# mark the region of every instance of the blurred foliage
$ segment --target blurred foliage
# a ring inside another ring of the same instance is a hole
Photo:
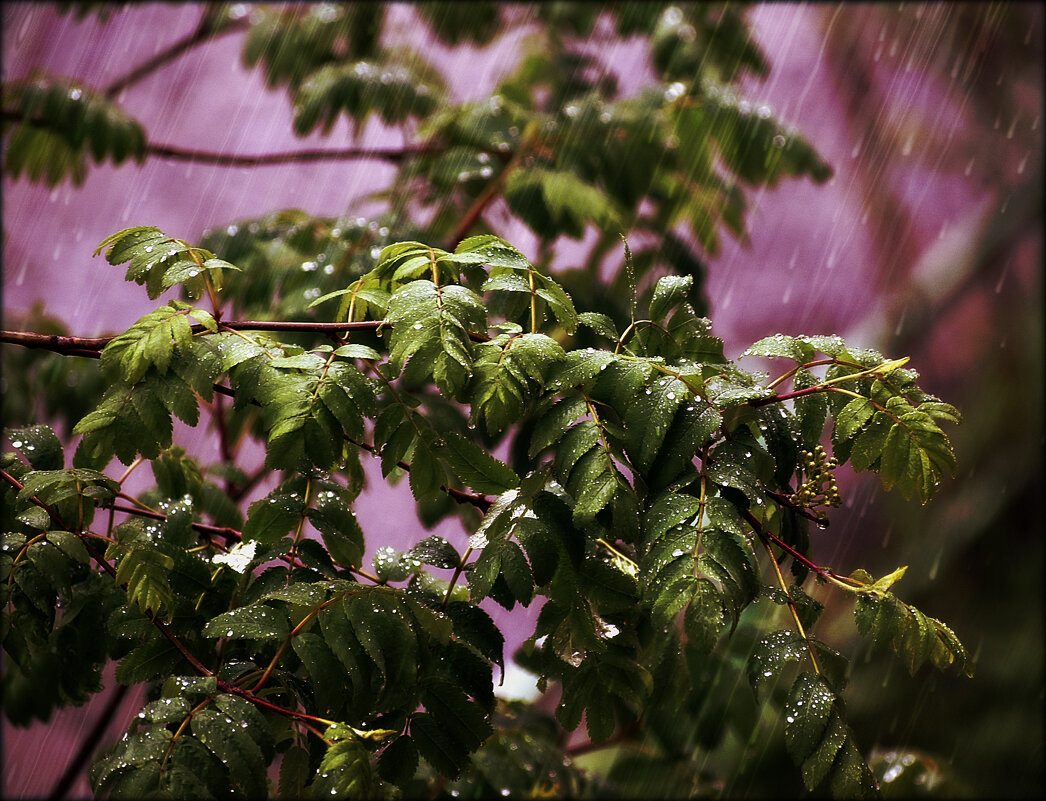
[[[138,123],[126,115],[108,98],[70,79],[38,73],[24,80],[3,84],[3,133],[5,140],[4,173],[17,178],[24,174],[31,181],[42,181],[52,187],[69,178],[76,187],[82,185],[88,170],[88,153],[98,165],[107,159],[117,165],[132,157],[140,164],[144,160],[146,144],[144,131]]]
[[[0,380],[5,425],[19,427],[42,421],[59,424],[67,432],[98,402],[105,385],[93,357],[73,358],[44,350],[4,347],[0,353],[2,369]],[[64,323],[46,314],[40,304],[29,313],[22,315],[4,314],[4,328],[67,337],[69,332]]]

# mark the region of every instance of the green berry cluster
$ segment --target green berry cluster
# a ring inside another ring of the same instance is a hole
[[[806,508],[822,505],[832,507],[841,505],[842,500],[838,490],[834,474],[832,472],[839,462],[833,457],[828,457],[822,445],[817,445],[813,452],[806,450],[801,451],[803,462],[803,469],[806,479],[791,497],[791,501],[797,505]]]

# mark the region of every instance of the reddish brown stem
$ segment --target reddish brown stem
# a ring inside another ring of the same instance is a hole
[[[192,150],[171,145],[149,144],[146,148],[147,155],[168,160],[207,164],[218,166],[252,168],[263,166],[329,161],[360,160],[372,160],[398,163],[410,158],[442,152],[440,148],[427,145],[380,148],[357,148],[301,150],[276,153],[242,155]]]
[[[841,576],[828,569],[816,564],[803,554],[763,527],[762,523],[748,510],[744,514],[745,519],[762,540],[771,542],[784,550],[797,561],[825,579],[837,581],[847,581],[846,577]]]
[[[830,388],[824,385],[818,385],[799,390],[763,398],[759,398],[748,401],[748,405],[755,407],[776,403],[820,392],[826,391]]]

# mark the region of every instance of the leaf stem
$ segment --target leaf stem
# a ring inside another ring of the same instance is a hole
[[[144,457],[138,456],[127,468],[117,481],[118,484],[123,485],[123,484],[134,470],[144,461]]]
[[[761,538],[762,543],[766,549],[778,580],[779,585],[787,598],[787,604],[792,616],[799,634],[803,639],[806,645],[814,671],[820,675],[821,671],[816,658],[812,643],[802,624],[793,600],[788,590],[787,584],[781,572],[779,564],[774,554],[769,540]]]
[[[444,610],[448,604],[453,590],[458,580],[466,565],[467,560],[473,550],[472,546],[468,546],[460,559],[448,584],[448,588],[440,605],[440,609]]]
[[[850,591],[860,583],[836,573],[812,561],[803,554],[785,542],[772,532],[765,529],[760,521],[749,511],[744,511],[743,516],[759,537],[763,540],[768,540],[784,550],[797,561],[827,581]]]

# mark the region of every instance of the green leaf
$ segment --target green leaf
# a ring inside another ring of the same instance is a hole
[[[930,414],[920,409],[903,412],[898,421],[890,431],[884,446],[880,473],[885,488],[890,489],[896,484],[907,499],[917,492],[922,502],[926,503],[935,492],[944,473],[954,474],[956,466],[954,453],[950,441]],[[891,400],[887,407],[903,411],[904,405],[900,403],[894,405]]]
[[[377,351],[370,347],[365,345],[352,343],[338,347],[334,352],[336,356],[344,358],[376,360],[380,360],[381,356]]]
[[[286,617],[275,609],[262,604],[253,604],[235,609],[219,615],[208,622],[203,629],[204,636],[214,638],[263,640],[272,639],[282,640],[286,638],[289,632]]]
[[[399,784],[409,781],[417,771],[419,756],[418,751],[412,739],[406,736],[400,736],[387,745],[382,751],[377,762],[377,770],[383,779]]]
[[[407,557],[432,566],[445,569],[457,568],[461,562],[461,558],[456,549],[444,537],[433,535],[413,546],[407,553]]]
[[[831,775],[833,792],[848,797],[874,797],[877,793],[875,782],[870,770],[860,757],[850,730],[842,718],[838,702],[822,677],[802,672],[792,685],[785,706],[785,745],[794,762],[801,767],[804,783],[808,790],[813,790]]]
[[[317,713],[323,715],[332,715],[345,706],[345,697],[346,691],[343,686],[346,667],[327,644],[323,636],[306,631],[300,633],[291,639],[292,648],[301,661],[314,689]],[[351,699],[351,687],[349,693]]]
[[[653,490],[688,482],[687,478],[694,473],[693,460],[698,451],[710,443],[721,427],[724,418],[718,409],[695,398],[690,398],[686,405],[680,407],[666,433],[646,477],[648,486]]]
[[[562,438],[569,428],[572,422],[587,412],[588,406],[584,397],[577,395],[569,395],[560,399],[537,420],[532,433],[528,455],[532,459],[546,449],[551,447]]]
[[[799,363],[811,362],[816,348],[802,337],[793,337],[780,334],[776,334],[760,340],[747,348],[741,356],[783,357],[792,359]]]
[[[224,716],[210,709],[200,709],[192,718],[191,729],[194,736],[227,767],[232,785],[249,798],[265,797],[266,793],[266,761],[260,748],[238,722],[227,723]]]
[[[102,351],[100,361],[103,372],[131,384],[140,380],[151,367],[161,374],[166,374],[174,359],[183,359],[191,355],[193,337],[188,316],[197,311],[183,301],[171,300],[168,305],[150,312],[141,318],[125,332],[112,339]]]
[[[437,450],[447,461],[460,480],[474,491],[479,493],[500,494],[519,485],[519,478],[512,469],[470,441],[453,432],[447,432],[441,437],[445,445]]]
[[[640,584],[644,596],[665,614],[674,614],[687,604],[687,596],[678,592],[684,585],[679,581],[692,575],[694,568],[694,554],[699,538],[697,515],[701,508],[699,500],[689,495],[666,493],[657,497],[644,516],[643,529],[647,548],[640,561]],[[670,601],[674,596],[679,603]]]
[[[651,320],[656,321],[666,320],[671,310],[687,302],[693,280],[692,276],[664,276],[657,281],[649,308],[649,316]]]
[[[291,801],[304,801],[308,796],[305,790],[310,775],[309,766],[309,750],[299,746],[293,746],[283,754],[281,761],[277,789],[279,798]]]
[[[420,377],[431,376],[446,396],[453,397],[464,387],[472,373],[473,351],[469,332],[484,330],[486,323],[486,311],[479,298],[470,289],[454,285],[440,286],[428,280],[420,279],[409,283],[394,292],[389,302],[386,321],[393,326],[389,364],[396,373],[401,372],[405,364],[416,361]]]
[[[697,648],[699,652],[707,654],[711,652],[726,621],[726,612],[719,592],[711,581],[705,578],[699,578],[695,585],[693,595],[688,604],[684,617],[684,627],[688,642]]]
[[[878,460],[885,446],[890,431],[893,425],[893,420],[889,415],[883,412],[876,412],[854,439],[850,452],[849,461],[855,471],[861,471],[871,468]]]
[[[747,666],[749,682],[758,693],[775,677],[779,675],[784,665],[789,662],[801,661],[808,656],[806,643],[796,631],[780,630],[771,633],[760,641],[750,655]]]
[[[222,712],[236,725],[247,733],[261,749],[263,756],[267,763],[272,760],[275,752],[275,742],[268,722],[257,706],[240,696],[227,693],[220,693],[215,698],[215,705]]]
[[[365,546],[363,533],[355,516],[350,507],[352,500],[349,493],[339,486],[332,483],[319,488],[314,497],[314,507],[307,511],[308,519],[322,535],[324,543],[334,562],[343,568],[358,568],[362,563]]]
[[[469,759],[469,750],[440,719],[428,712],[413,715],[410,722],[410,734],[419,754],[440,774],[449,778],[458,778]]]
[[[604,314],[596,312],[583,312],[578,315],[578,323],[589,328],[597,334],[613,342],[617,342],[620,336],[612,319]]]
[[[127,586],[128,600],[136,605],[144,612],[169,617],[173,610],[174,599],[167,576],[174,566],[174,560],[155,547],[139,542],[133,544],[120,560],[117,570],[116,581]]]
[[[699,558],[699,569],[722,588],[724,603],[736,622],[740,612],[759,594],[759,583],[754,554],[751,545],[743,535],[710,527],[704,531],[701,540],[702,553]]]
[[[250,505],[246,522],[243,531],[244,540],[256,540],[263,544],[272,544],[297,527],[298,523],[306,513],[305,502],[296,486],[282,486],[275,489],[265,498],[254,502]]]
[[[466,643],[504,671],[504,637],[488,614],[477,606],[465,602],[455,601],[447,605],[446,613],[453,622],[455,639]]]
[[[567,352],[565,359],[552,370],[546,389],[560,391],[585,385],[595,378],[611,364],[617,362],[618,358],[614,353],[601,350],[586,350]]]
[[[75,186],[82,186],[87,173],[89,156],[97,164],[107,160],[118,166],[129,157],[141,164],[146,156],[146,137],[141,125],[123,112],[113,99],[70,78],[50,75],[38,70],[26,78],[4,84],[4,112],[15,120],[11,130],[5,130],[4,172],[16,180],[24,174],[32,182],[44,182],[51,188],[69,178]]]
[[[64,465],[64,454],[61,443],[51,428],[45,424],[13,429],[4,429],[4,435],[10,440],[12,447],[21,451],[33,470],[61,470]]]
[[[625,415],[625,423],[628,434],[626,445],[632,462],[644,473],[649,470],[661,446],[680,405],[691,400],[692,396],[687,386],[681,381],[670,376],[656,378],[642,392],[638,393]]]
[[[346,739],[335,742],[326,751],[318,769],[311,787],[312,797],[319,798],[335,797],[350,799],[369,799],[375,796],[376,789],[368,752],[359,740]]]
[[[57,530],[51,530],[46,533],[47,540],[55,545],[64,555],[78,563],[85,565],[90,564],[90,556],[80,537],[72,532]]]
[[[294,130],[301,137],[319,128],[327,135],[343,112],[351,119],[359,132],[374,113],[387,125],[402,122],[411,117],[424,118],[436,109],[442,90],[437,74],[430,70],[423,70],[417,62],[409,61],[375,64],[368,60],[327,64],[310,73],[302,83],[296,97],[294,112]]]
[[[127,737],[93,764],[89,773],[90,782],[97,792],[107,791],[139,770],[153,764],[158,774],[159,763],[170,748],[174,733],[164,727],[150,727],[136,732],[128,732]]]
[[[166,677],[183,670],[187,667],[180,652],[165,637],[154,635],[131,650],[118,664],[115,673],[116,680],[121,684],[129,686]]]
[[[601,229],[616,229],[620,227],[619,214],[609,197],[571,172],[538,168],[512,172],[506,182],[505,197],[511,210],[542,236],[549,236],[553,232],[562,232],[575,239],[581,239],[586,224],[591,222]]]
[[[591,521],[601,510],[607,506],[619,488],[625,486],[626,482],[617,470],[608,454],[601,445],[595,445],[586,451],[571,467],[566,483],[566,489],[574,499],[573,519],[576,525],[582,526]]]
[[[415,440],[415,447],[411,462],[409,478],[411,490],[417,502],[431,501],[440,495],[441,489],[447,482],[442,462],[436,455],[432,441],[426,442],[421,436]]]
[[[149,297],[153,299],[177,284],[182,284],[189,297],[198,298],[204,294],[207,279],[215,286],[220,287],[222,270],[239,270],[234,265],[217,258],[210,251],[192,247],[182,240],[173,239],[154,227],[138,226],[120,231],[106,238],[94,251],[95,256],[108,247],[105,258],[112,265],[130,262],[125,279],[146,286]]]
[[[489,434],[499,433],[520,419],[530,404],[544,389],[548,375],[565,356],[560,344],[542,334],[523,334],[516,336],[501,335],[477,348],[473,379],[468,389],[469,401],[472,407],[472,421],[478,424],[481,420]]]
[[[875,404],[869,398],[853,398],[835,417],[835,425],[833,433],[833,442],[836,446],[840,443],[848,441],[854,437],[875,412]]]
[[[194,340],[191,357],[185,364],[174,365],[165,376],[151,370],[133,386],[119,380],[110,386],[98,407],[79,421],[72,431],[84,435],[73,461],[78,466],[100,468],[105,466],[114,455],[128,465],[139,455],[152,460],[172,444],[172,412],[189,425],[197,425],[199,414],[195,392],[208,398],[212,395],[210,370],[213,364],[207,346],[197,347]]]

